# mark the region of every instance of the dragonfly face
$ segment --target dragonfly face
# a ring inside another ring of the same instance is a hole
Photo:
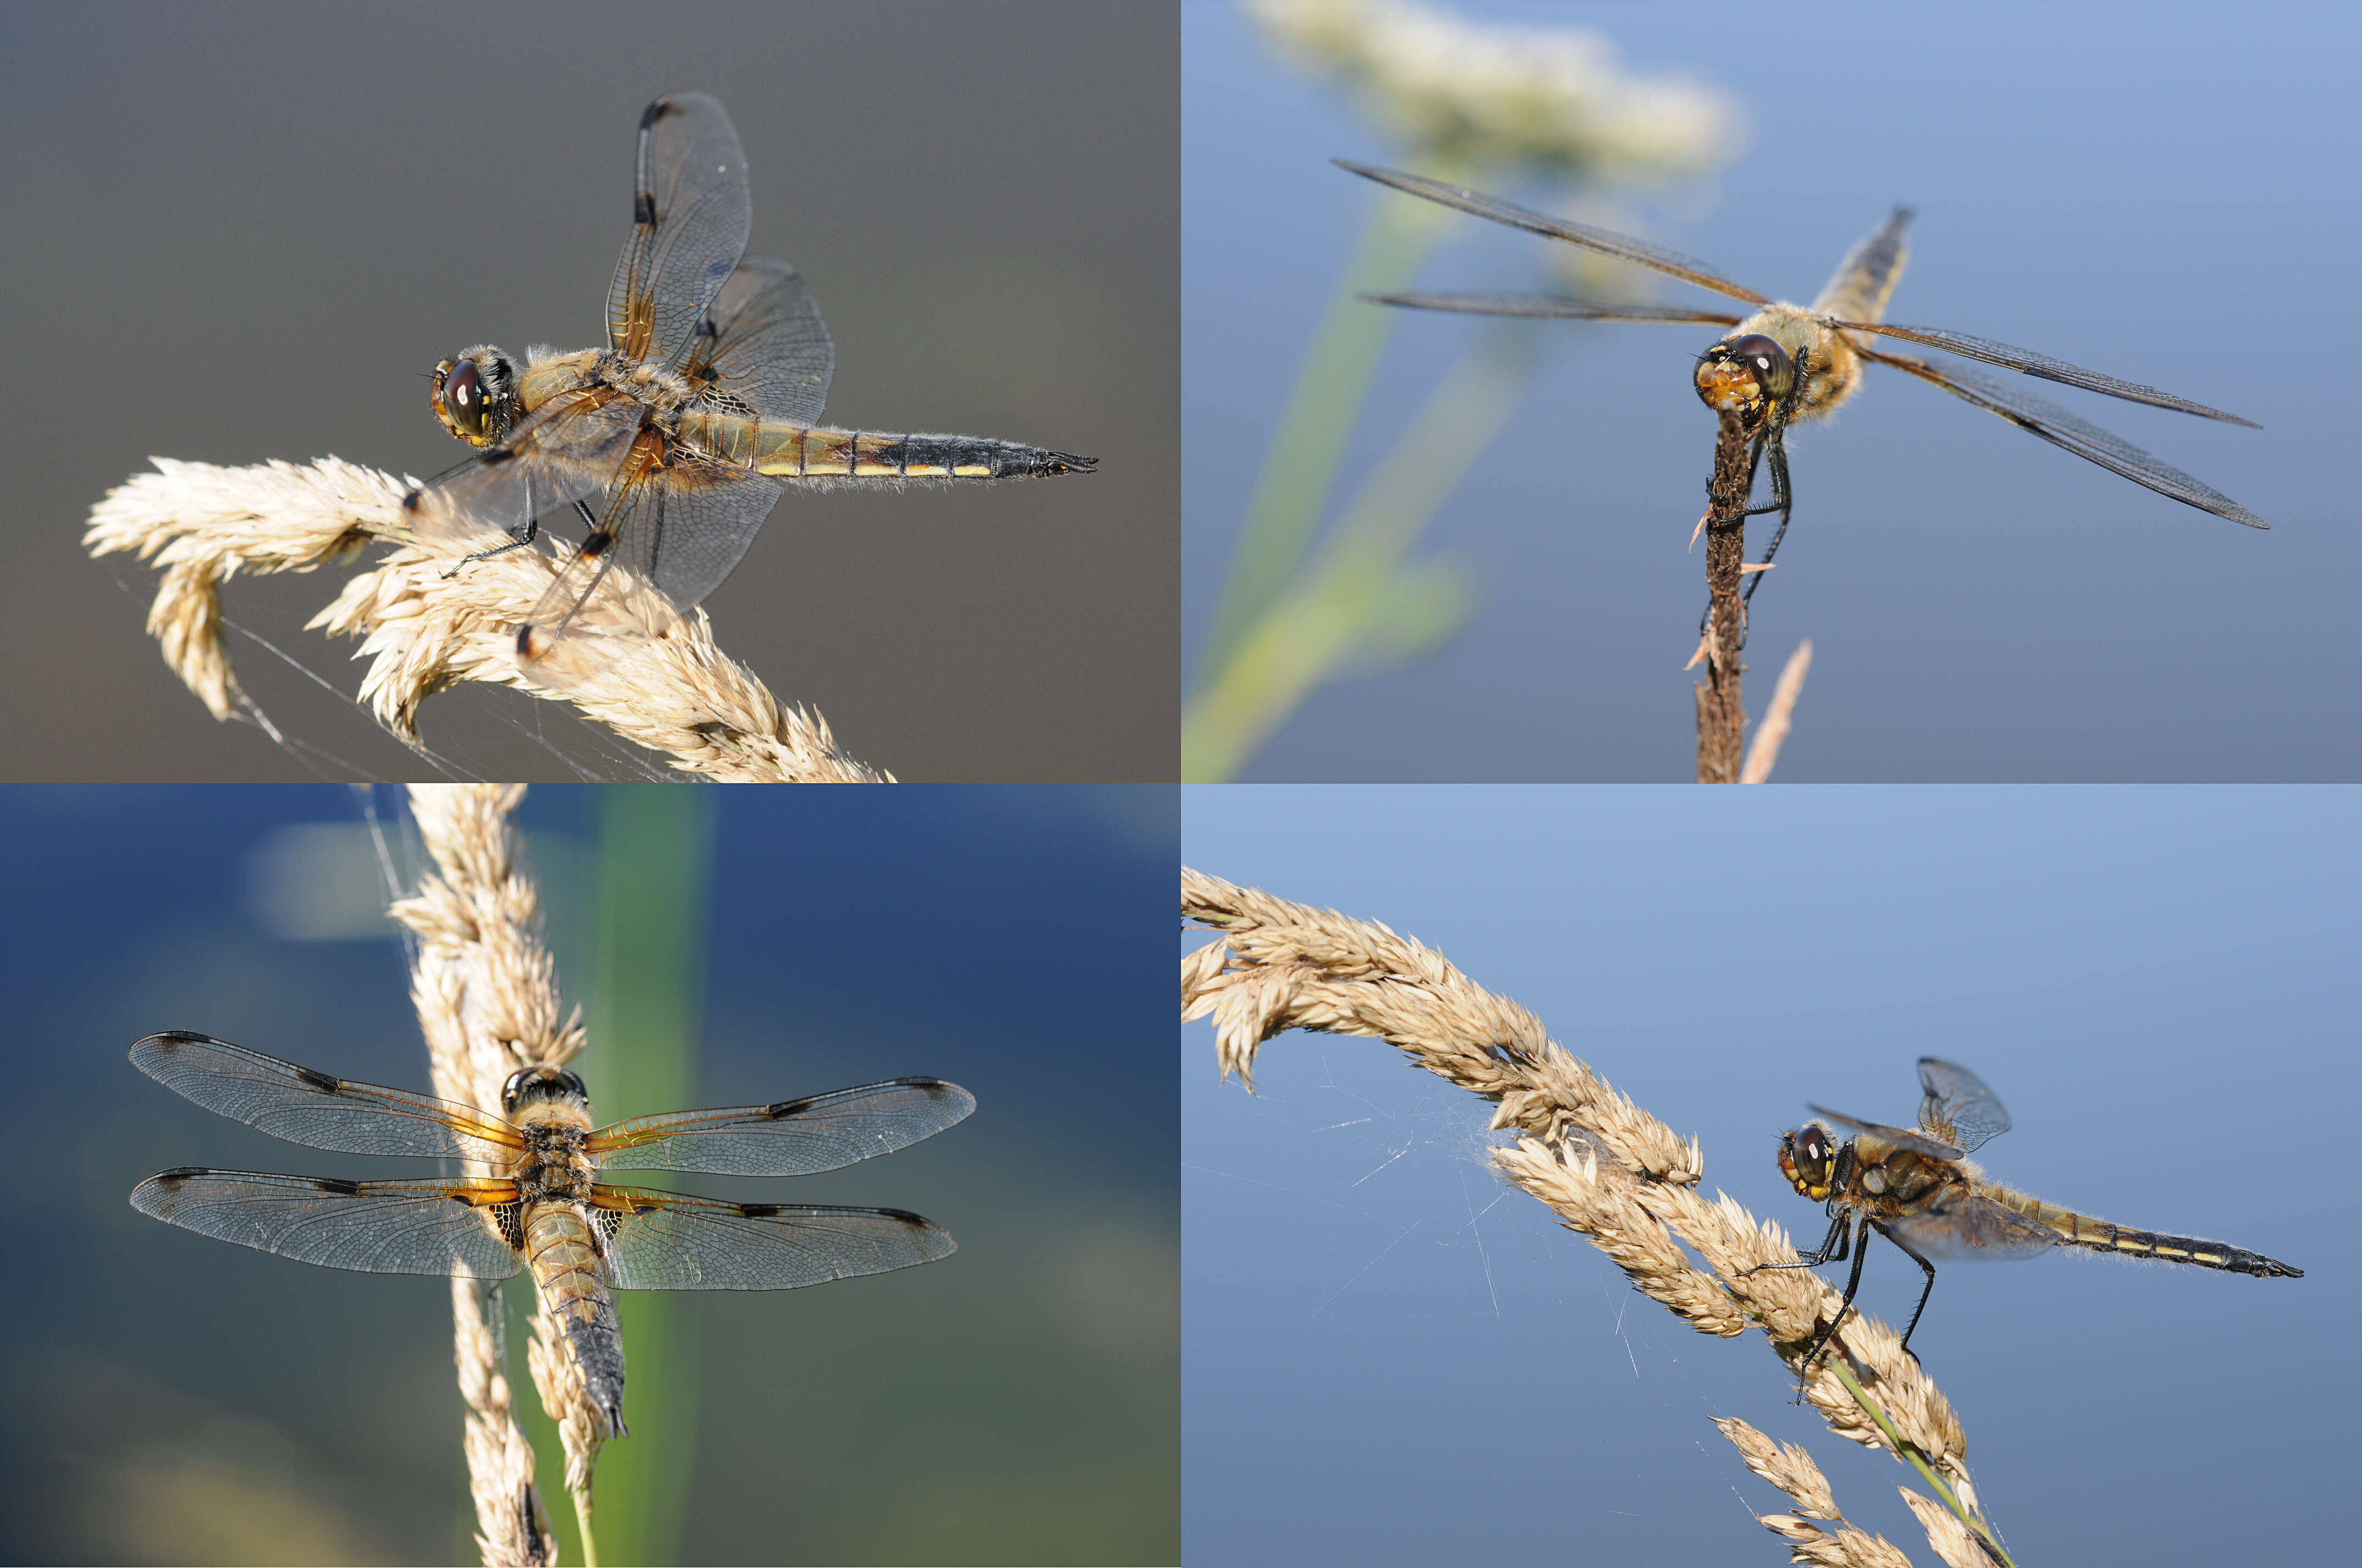
[[[533,543],[542,516],[570,506],[590,530],[516,634],[520,657],[541,658],[564,634],[617,561],[676,608],[701,602],[734,569],[778,498],[792,484],[996,479],[1090,471],[1097,459],[990,438],[827,429],[818,425],[833,367],[833,341],[807,286],[787,263],[743,255],[752,215],[744,151],[720,103],[704,94],[676,94],[651,103],[641,118],[634,170],[633,226],[609,288],[606,349],[538,355],[523,368],[498,348],[482,344],[437,365],[431,401],[438,422],[479,454],[403,499],[404,522],[418,539],[502,543],[469,555],[470,561]]]
[[[1783,1134],[1778,1158],[1782,1173],[1800,1195],[1824,1204],[1833,1224],[1819,1249],[1794,1263],[1760,1265],[1770,1268],[1811,1267],[1852,1257],[1852,1268],[1838,1315],[1816,1336],[1804,1361],[1807,1368],[1828,1343],[1855,1298],[1873,1230],[1919,1263],[1927,1281],[1902,1339],[1904,1351],[1933,1290],[1936,1260],[1988,1261],[2033,1257],[2064,1245],[2263,1276],[2300,1277],[2302,1271],[2251,1252],[2194,1238],[2133,1230],[2063,1209],[1986,1180],[1967,1155],[2012,1125],[2007,1111],[1988,1087],[1964,1067],[1929,1056],[1918,1062],[1924,1094],[1916,1132],[1863,1122],[1816,1106],[1809,1108],[1823,1119]],[[1852,1135],[1839,1143],[1831,1127]]]
[[[747,1176],[811,1175],[898,1150],[958,1123],[976,1107],[968,1091],[939,1079],[911,1077],[772,1104],[641,1117],[593,1130],[583,1080],[557,1064],[536,1064],[506,1080],[499,1116],[421,1095],[351,1082],[196,1033],[171,1032],[145,1037],[131,1048],[132,1065],[201,1106],[290,1142],[341,1152],[465,1159],[490,1169],[490,1176],[366,1182],[182,1166],[145,1179],[130,1195],[135,1209],[183,1229],[304,1262],[358,1271],[503,1279],[529,1268],[612,1431],[623,1434],[624,1358],[612,1296],[613,1289],[783,1289],[937,1261],[955,1251],[952,1236],[919,1215],[897,1209],[723,1201],[599,1182],[603,1168],[681,1170]]]
[[[1783,530],[1790,503],[1781,435],[1786,425],[1825,416],[1855,393],[1867,363],[1887,366],[1942,390],[2158,493],[2248,526],[2268,525],[2228,497],[2052,403],[1966,368],[1881,348],[1881,337],[1924,345],[2026,375],[2123,399],[2239,425],[2250,422],[2157,389],[2085,370],[2048,356],[1948,329],[1887,325],[1883,314],[1907,259],[1905,234],[1913,214],[1900,207],[1849,253],[1810,308],[1782,303],[1732,282],[1712,267],[1644,240],[1532,211],[1490,195],[1409,173],[1336,160],[1347,171],[1429,201],[1648,268],[1756,308],[1744,318],[1728,311],[1549,295],[1483,293],[1393,293],[1367,296],[1377,303],[1423,309],[1526,317],[1719,326],[1736,331],[1706,350],[1696,368],[1696,389],[1711,408],[1743,414],[1757,437],[1756,458],[1771,457],[1774,497],[1751,512],[1781,512]]]

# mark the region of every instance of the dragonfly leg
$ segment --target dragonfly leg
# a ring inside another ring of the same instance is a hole
[[[1778,511],[1780,521],[1762,558],[1762,565],[1770,567],[1789,525],[1793,502],[1783,444],[1779,429],[1772,432],[1769,443],[1774,502],[1760,511]],[[1744,602],[1751,603],[1751,597],[1766,573],[1753,573],[1744,591]]]
[[[1897,1242],[1896,1245],[1913,1258],[1926,1273],[1926,1280],[1923,1293],[1902,1338],[1902,1348],[1906,1354],[1910,1354],[1908,1348],[1909,1341],[1929,1298],[1936,1277],[1936,1270],[1930,1261]],[[1914,1354],[1912,1358],[1915,1364],[1919,1359]]]
[[[446,580],[457,575],[460,567],[477,561],[494,558],[532,545],[538,536],[538,523],[536,517],[529,516],[524,522],[521,534],[512,535],[509,543],[487,550],[468,555],[443,575]],[[598,523],[583,501],[578,500],[572,504],[586,525],[595,531]]]

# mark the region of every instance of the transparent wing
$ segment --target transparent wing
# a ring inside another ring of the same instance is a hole
[[[528,617],[519,645],[542,658],[570,626],[612,565],[624,564],[683,610],[700,602],[723,580],[746,551],[786,483],[678,447],[671,461],[613,490],[591,544],[568,560]]]
[[[1341,168],[1393,188],[1502,224],[1549,237],[1563,239],[1612,257],[1646,266],[1730,297],[1759,305],[1770,303],[1767,297],[1730,282],[1703,263],[1640,239],[1563,219],[1555,218],[1474,191],[1405,172],[1337,159],[1331,160]]]
[[[515,1129],[498,1118],[426,1096],[341,1079],[201,1034],[176,1031],[151,1034],[132,1045],[128,1058],[137,1068],[199,1106],[287,1141],[321,1149],[369,1154],[457,1157],[502,1164],[523,1146]]]
[[[1925,1097],[1918,1114],[1919,1126],[1930,1136],[1972,1153],[1991,1138],[2010,1130],[2013,1121],[2000,1100],[1980,1078],[1961,1066],[1932,1057],[1920,1057],[1917,1066]]]
[[[766,258],[748,258],[740,261],[697,328],[697,341],[683,370],[691,381],[708,388],[710,400],[736,403],[767,419],[810,426],[820,422],[833,369],[833,340],[806,283],[786,262]]]
[[[1405,293],[1363,294],[1363,300],[1411,308],[1503,316],[1738,326],[1742,317],[1725,313],[1639,303],[1596,302],[1564,296],[1485,293]]]
[[[1880,1222],[1880,1229],[1907,1250],[1924,1257],[1967,1261],[2018,1259],[2042,1253],[2062,1244],[2058,1233],[1994,1201],[1970,1194],[1948,1191],[1923,1210],[1896,1220]]]
[[[129,1201],[138,1210],[182,1229],[306,1263],[355,1271],[502,1279],[523,1267],[523,1253],[501,1235],[503,1211],[513,1216],[518,1195],[513,1182],[485,1180],[355,1182],[328,1178],[183,1167],[152,1176],[135,1187]]]
[[[739,261],[749,232],[751,207],[743,150],[722,105],[707,94],[670,94],[647,105],[640,123],[635,170],[633,231],[613,272],[607,308],[610,346],[631,358],[678,367],[697,343],[696,329]]]
[[[956,1250],[951,1235],[919,1215],[892,1209],[725,1202],[646,1189],[601,1186],[593,1189],[592,1216],[607,1235],[613,1286],[622,1289],[786,1289],[938,1261]]]
[[[1860,241],[1842,260],[1812,307],[1818,314],[1869,322],[1880,320],[1908,257],[1906,230],[1914,215],[1910,209],[1897,205],[1879,228]]]
[[[1865,357],[1924,380],[2038,436],[2150,490],[2213,514],[2256,528],[2268,528],[2263,520],[2201,481],[2064,409],[2029,392],[1963,369],[1942,368],[1908,356],[1861,349]]]
[[[1827,1121],[1857,1133],[1870,1135],[1899,1148],[1947,1162],[1955,1161],[1964,1156],[1966,1151],[1913,1132],[1860,1121],[1816,1105],[1807,1108]]]
[[[458,541],[494,532],[523,538],[529,521],[601,491],[618,474],[640,425],[643,405],[602,390],[598,392],[552,400],[522,422],[504,443],[486,448],[403,498],[405,524],[420,539]]]
[[[587,1151],[602,1167],[638,1170],[666,1169],[749,1176],[799,1176],[832,1170],[909,1146],[956,1124],[975,1110],[975,1098],[958,1085],[915,1076],[770,1105],[682,1112],[628,1120],[603,1128],[590,1138]]]
[[[2258,429],[2255,423],[2156,389],[2082,369],[2045,355],[1960,333],[1940,329],[1882,325],[1872,322],[1839,320],[1838,326],[1921,343],[2043,379],[2097,392],[2118,398]]]

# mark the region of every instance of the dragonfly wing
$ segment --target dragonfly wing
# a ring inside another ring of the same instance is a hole
[[[1925,1096],[1918,1115],[1919,1126],[1932,1138],[1956,1145],[1965,1152],[1972,1152],[1994,1136],[2011,1130],[2012,1121],[2002,1102],[1981,1080],[1963,1067],[1937,1058],[1921,1057],[1917,1066]]]
[[[2257,428],[2253,422],[2153,388],[2082,369],[2046,355],[1949,330],[1885,325],[1840,319],[1838,326],[1931,346],[2036,377],[2102,392],[2114,397]]]
[[[1949,1189],[1922,1210],[1895,1220],[1879,1222],[1882,1230],[1908,1251],[1922,1257],[1965,1261],[2019,1259],[2036,1255],[2063,1244],[2058,1233],[1991,1199],[1955,1188]]]
[[[646,1189],[601,1186],[593,1189],[592,1217],[607,1233],[612,1283],[620,1289],[786,1289],[939,1261],[956,1250],[951,1234],[919,1215],[890,1209],[720,1201]]]
[[[698,603],[725,579],[746,551],[786,483],[681,446],[662,467],[643,469],[611,489],[597,528],[584,547],[567,560],[519,629],[519,657],[535,661],[545,660],[617,562],[624,564],[680,611]]]
[[[820,423],[833,370],[833,340],[808,286],[788,263],[765,257],[741,259],[697,329],[698,341],[683,370],[691,381],[708,388],[708,399],[725,408],[734,402],[770,420],[808,426]]]
[[[150,1176],[133,1190],[130,1201],[139,1211],[185,1230],[292,1259],[347,1270],[497,1279],[511,1277],[523,1266],[523,1252],[502,1235],[504,1215],[513,1226],[518,1195],[514,1183],[502,1180],[439,1180],[367,1182],[185,1167]]]
[[[677,367],[696,346],[697,328],[741,259],[751,224],[751,204],[743,150],[722,105],[708,94],[670,94],[649,105],[641,118],[635,170],[633,231],[613,272],[607,309],[610,347],[628,357]]]
[[[2268,524],[2211,487],[2056,404],[2026,392],[1963,369],[1941,368],[1908,356],[1860,349],[1865,357],[1924,380],[2035,435],[2154,491],[2245,525],[2267,529]]]
[[[148,1035],[130,1047],[129,1059],[138,1070],[205,1109],[292,1143],[346,1153],[465,1158],[500,1165],[523,1145],[509,1123],[468,1108],[425,1096],[345,1080],[201,1034],[174,1031]]]
[[[975,1098],[957,1085],[930,1077],[906,1077],[769,1105],[692,1111],[640,1118],[612,1124],[592,1136],[587,1151],[602,1168],[679,1170],[747,1176],[799,1176],[836,1169],[867,1158],[895,1152],[955,1125],[975,1110]]]
[[[619,473],[642,421],[643,405],[602,391],[550,401],[529,415],[504,442],[486,448],[403,498],[404,522],[416,538],[456,542],[498,532],[521,539],[532,520],[602,491]]]
[[[1476,293],[1417,293],[1363,294],[1363,300],[1410,308],[1502,316],[1737,326],[1742,318],[1727,313],[1641,303],[1598,302],[1557,295]]]
[[[1850,320],[1877,322],[1882,315],[1909,255],[1905,232],[1914,215],[1910,208],[1896,206],[1882,225],[1855,247],[1839,265],[1812,307],[1818,314]]]
[[[1336,159],[1337,166],[1390,187],[1507,226],[1579,245],[1612,257],[1642,265],[1736,299],[1758,305],[1770,303],[1767,297],[1728,281],[1704,263],[1633,237],[1543,215],[1489,195],[1407,172]]]
[[[1884,1141],[1899,1148],[1948,1162],[1963,1157],[1965,1151],[1947,1143],[1934,1141],[1919,1133],[1883,1125],[1865,1122],[1809,1103],[1807,1108],[1827,1121],[1858,1133],[1867,1134]]]

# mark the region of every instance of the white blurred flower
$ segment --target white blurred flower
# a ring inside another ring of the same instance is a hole
[[[1246,9],[1269,38],[1306,66],[1345,83],[1407,148],[1473,162],[1522,161],[1581,180],[1622,184],[1654,182],[1706,173],[1731,155],[1740,138],[1739,114],[1732,99],[1714,87],[1674,74],[1642,79],[1625,72],[1611,42],[1582,29],[1476,24],[1418,0],[1242,0]]]

